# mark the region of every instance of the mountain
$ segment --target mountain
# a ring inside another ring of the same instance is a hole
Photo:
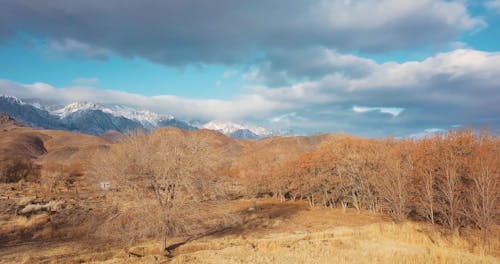
[[[12,117],[25,125],[38,128],[65,130],[95,135],[100,135],[112,130],[122,133],[142,129],[147,131],[151,131],[163,127],[175,127],[186,130],[195,130],[200,128],[218,131],[230,137],[238,139],[259,139],[273,136],[284,135],[285,133],[268,130],[262,127],[246,124],[215,120],[207,123],[202,123],[198,121],[187,122],[176,118],[172,115],[155,113],[148,110],[138,110],[127,106],[117,105],[106,105],[89,102],[76,102],[65,105],[44,104],[41,100],[34,98],[22,100],[9,96],[0,96],[0,113],[4,113]]]
[[[262,137],[254,133],[248,129],[239,129],[235,131],[228,134],[227,135],[233,138],[238,139],[258,139],[262,138]]]
[[[192,128],[189,124],[175,119],[172,115],[162,115],[146,110],[139,110],[125,106],[115,105],[110,107],[99,104],[88,102],[75,102],[61,108],[50,111],[61,118],[63,118],[74,113],[85,111],[100,111],[113,117],[124,118],[140,123],[144,129],[151,130],[165,126],[183,126],[181,128]]]
[[[77,102],[69,104],[65,106],[51,105],[45,105],[38,100],[34,99],[28,99],[29,103],[14,97],[8,96],[0,96],[0,113],[4,113],[12,117],[25,125],[38,128],[65,130],[95,135],[100,135],[110,130],[114,130],[120,132],[126,132],[141,129],[150,131],[161,127],[172,126],[188,130],[194,130],[196,128],[183,121],[175,119],[172,115],[162,115],[145,110],[138,110],[123,106],[115,106],[109,107],[104,105],[88,102]]]
[[[226,135],[236,138],[247,138],[252,139],[263,138],[273,136],[273,133],[262,127],[251,125],[244,124],[225,121],[215,120],[202,125],[201,124],[201,128],[209,129],[218,131]]]
[[[70,130],[94,135],[100,135],[110,130],[114,130],[124,132],[132,131],[145,128],[139,122],[122,117],[113,116],[100,110],[86,109],[71,113],[60,119],[62,123],[66,125]]]
[[[0,96],[0,113],[4,113],[8,115],[18,121],[28,126],[39,128],[52,129],[67,129],[63,123],[61,123],[58,117],[53,115],[47,111],[36,107],[30,104],[25,103],[17,98],[8,96]]]
[[[18,123],[15,119],[7,115],[3,114],[0,113],[0,128],[5,131],[7,131],[7,129],[5,128],[12,127],[22,127],[22,124]]]

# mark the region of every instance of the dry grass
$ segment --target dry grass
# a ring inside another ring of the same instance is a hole
[[[498,257],[469,251],[469,243],[459,238],[450,239],[442,236],[422,233],[419,225],[415,224],[396,225],[391,223],[379,223],[353,227],[337,227],[318,232],[303,232],[272,233],[258,238],[239,237],[209,238],[184,245],[177,250],[178,254],[172,263],[498,263]]]
[[[322,208],[310,209],[305,202],[280,203],[274,200],[266,199],[228,202],[225,207],[241,214],[243,221],[238,225],[219,233],[193,240],[181,245],[173,250],[174,257],[170,260],[164,257],[161,248],[162,242],[157,240],[145,241],[130,248],[114,247],[91,247],[84,243],[69,242],[44,245],[28,246],[11,247],[0,251],[0,263],[38,263],[42,262],[67,263],[85,262],[104,263],[185,263],[499,263],[498,241],[492,246],[496,249],[486,254],[483,248],[469,239],[450,234],[441,233],[436,227],[418,223],[393,224],[386,216],[351,210],[346,211]],[[169,238],[167,245],[183,242],[186,238]],[[130,251],[137,252],[144,257],[129,256]]]
[[[268,199],[241,199],[254,196],[258,187],[272,187],[276,167],[289,159],[314,149],[325,141],[332,140],[332,136],[274,138],[257,141],[233,140],[219,133],[205,130],[190,132],[174,129],[160,129],[151,134],[153,138],[168,138],[185,142],[208,140],[207,150],[219,159],[209,164],[217,178],[227,177],[236,180],[227,182],[224,189],[232,195],[224,193],[219,203],[209,206],[199,203],[194,204],[204,208],[180,207],[172,219],[182,219],[182,225],[174,223],[176,227],[186,226],[190,231],[180,230],[185,237],[169,237],[167,243],[171,248],[172,259],[165,258],[154,212],[159,210],[149,196],[133,194],[134,200],[118,190],[104,192],[99,187],[97,179],[82,171],[92,157],[116,147],[118,139],[97,137],[61,131],[41,131],[12,125],[9,129],[0,131],[0,155],[7,156],[15,152],[41,166],[39,182],[22,180],[16,183],[0,184],[0,263],[161,263],[169,261],[176,263],[409,263],[499,263],[500,251],[499,230],[496,225],[487,244],[482,243],[477,230],[461,230],[462,234],[447,234],[441,227],[409,222],[394,224],[388,216],[346,209],[311,208],[304,202],[280,202]],[[56,176],[63,171],[71,180],[52,188],[42,188],[49,182],[45,176]],[[258,186],[246,193],[245,187],[251,186],[254,181]],[[190,219],[193,208],[199,213]],[[241,200],[227,201],[228,196]],[[130,256],[132,251],[143,257]],[[123,167],[122,159],[115,163]],[[100,170],[97,176],[102,176],[104,170]]]

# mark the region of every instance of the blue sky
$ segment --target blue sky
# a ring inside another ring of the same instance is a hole
[[[500,1],[430,0],[415,1],[395,0],[281,1],[237,1],[215,0],[159,1],[155,0],[135,1],[53,1],[46,3],[24,0],[0,0],[0,92],[25,98],[32,97],[65,103],[72,101],[89,100],[111,104],[124,104],[190,119],[248,122],[276,129],[289,129],[299,133],[344,132],[367,136],[403,136],[459,126],[488,126],[498,132],[500,128],[500,110],[497,103],[500,98]]]
[[[234,74],[224,79],[224,74],[232,70],[222,65],[186,65],[178,67],[171,67],[149,61],[140,57],[130,57],[126,58],[110,54],[104,59],[98,59],[82,56],[59,54],[50,50],[46,50],[44,41],[24,34],[21,35],[3,44],[0,48],[0,55],[2,67],[0,78],[13,80],[24,83],[46,82],[58,87],[77,85],[90,85],[103,88],[120,90],[152,96],[152,95],[171,94],[196,98],[216,98],[227,99],[240,92],[241,78]]]

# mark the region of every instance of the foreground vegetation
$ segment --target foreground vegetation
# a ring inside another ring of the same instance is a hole
[[[500,138],[486,131],[458,130],[421,139],[365,139],[342,135],[323,135],[312,137],[274,138],[256,141],[234,140],[212,131],[184,131],[177,129],[161,129],[149,134],[118,135],[114,133],[98,138],[57,131],[34,131],[30,128],[5,128],[0,141],[0,172],[2,195],[0,202],[0,241],[8,261],[19,262],[19,254],[30,248],[23,243],[50,242],[42,256],[35,257],[34,263],[48,257],[55,248],[77,242],[90,246],[78,246],[83,252],[63,253],[73,260],[85,256],[85,261],[108,260],[130,256],[144,262],[146,255],[155,256],[151,261],[163,261],[167,255],[177,262],[188,261],[215,263],[223,259],[238,262],[264,262],[314,260],[320,262],[335,259],[342,263],[365,263],[368,258],[382,263],[403,261],[416,263],[437,262],[495,262],[500,254],[499,228],[500,160]],[[315,251],[325,247],[336,250],[322,254]],[[239,254],[250,246],[255,254]]]

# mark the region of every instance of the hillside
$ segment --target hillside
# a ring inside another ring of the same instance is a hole
[[[26,244],[0,249],[2,256],[0,263],[30,263],[49,262],[55,260],[66,262],[105,263],[274,263],[438,263],[498,263],[498,257],[483,255],[480,247],[461,238],[444,235],[431,226],[412,223],[394,224],[387,217],[349,210],[345,211],[332,209],[316,208],[310,209],[306,203],[296,202],[283,204],[272,199],[233,202],[227,205],[230,210],[242,211],[247,219],[245,223],[219,233],[184,243],[186,237],[169,238],[166,243],[170,246],[180,242],[171,253],[172,258],[166,259],[161,251],[162,241],[145,241],[125,250],[97,242],[59,241],[51,241],[42,244]]]
[[[8,116],[0,116],[0,154],[2,178],[0,185],[0,263],[100,262],[117,263],[128,261],[134,263],[282,263],[286,262],[343,263],[497,263],[500,256],[498,198],[498,136],[486,133],[476,134],[464,130],[417,141],[369,140],[343,135],[327,134],[309,137],[276,137],[257,140],[234,139],[212,130],[184,130],[170,127],[158,129],[148,134],[138,133],[132,135],[110,132],[101,137],[58,130],[40,130],[24,126]],[[456,176],[459,184],[453,194],[460,207],[456,211],[471,212],[483,207],[485,214],[452,214],[441,196],[449,178]],[[428,172],[435,172],[435,182],[430,190],[435,200],[435,210],[429,216],[423,194]],[[492,188],[489,196],[478,196],[477,186]],[[474,174],[488,164],[491,174]],[[493,204],[479,203],[481,198],[493,197]],[[441,174],[442,166],[447,166],[443,173],[453,171],[457,174]],[[454,159],[453,164],[440,162]],[[458,222],[447,222],[452,217]]]

